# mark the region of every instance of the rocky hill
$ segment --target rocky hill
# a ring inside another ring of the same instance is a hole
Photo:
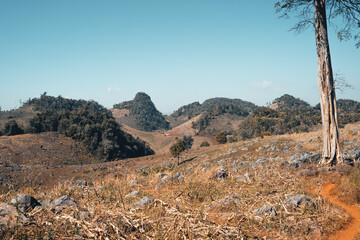
[[[140,92],[136,94],[135,99],[114,105],[114,109],[122,110],[118,118],[119,122],[142,131],[166,130],[170,129],[170,124],[166,121],[164,116],[156,108],[150,97],[145,93]]]

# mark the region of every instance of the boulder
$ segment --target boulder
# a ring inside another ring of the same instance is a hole
[[[174,180],[180,182],[184,182],[185,180],[182,174],[178,172],[176,173],[175,174],[172,178]]]
[[[131,179],[133,180],[130,180],[129,184],[130,186],[134,186],[138,185],[138,181],[135,179]]]
[[[137,191],[132,191],[132,192],[126,195],[125,197],[129,198],[127,197],[134,197],[142,195],[141,194],[141,192]]]
[[[263,215],[267,214],[265,215],[273,216],[277,216],[277,212],[276,211],[272,206],[268,205],[265,205],[253,211],[253,214],[257,216]]]
[[[78,204],[72,199],[69,196],[65,195],[55,200],[51,200],[47,203],[50,208],[57,211],[67,208],[78,208]]]
[[[28,195],[22,194],[18,194],[11,200],[11,204],[12,204],[17,207],[20,211],[24,213],[24,212],[29,211],[33,209],[38,206],[42,206],[41,205],[34,197]]]
[[[7,227],[12,226],[19,222],[24,223],[30,222],[29,221],[29,220],[22,212],[18,211],[16,207],[14,205],[0,202],[0,225],[3,225]]]
[[[144,208],[148,206],[154,202],[156,200],[153,198],[149,197],[145,197],[136,202],[133,206],[133,208],[138,209]]]
[[[221,168],[217,170],[211,177],[213,179],[217,179],[219,180],[227,178],[228,176],[227,171]]]
[[[298,195],[291,197],[284,200],[284,203],[287,205],[295,207],[304,206],[310,207],[315,205],[314,204],[313,201],[308,196],[304,195]]]

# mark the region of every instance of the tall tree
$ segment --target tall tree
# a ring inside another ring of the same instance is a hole
[[[312,25],[315,31],[317,55],[318,75],[318,85],[320,96],[320,101],[323,131],[323,157],[320,164],[327,165],[331,165],[342,164],[343,161],[340,147],[337,114],[335,90],[328,35],[328,23],[337,27],[337,35],[340,40],[346,40],[353,37],[357,42],[355,46],[360,47],[360,0],[283,0],[275,3],[275,8],[278,13],[282,13],[282,17],[287,17],[292,13],[296,13],[297,17],[301,19],[299,21],[292,30],[301,31]]]

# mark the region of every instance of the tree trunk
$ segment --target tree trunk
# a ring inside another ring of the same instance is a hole
[[[323,156],[321,162],[324,165],[331,165],[342,164],[343,161],[339,141],[339,134],[337,116],[336,101],[334,83],[328,38],[325,0],[314,0],[315,16],[316,48],[317,47],[318,77],[318,84],[320,96],[320,101],[323,131]]]

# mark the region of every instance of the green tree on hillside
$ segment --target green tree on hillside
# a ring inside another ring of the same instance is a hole
[[[183,139],[178,139],[170,148],[170,152],[172,155],[178,159],[178,163],[179,165],[179,161],[181,153],[185,151],[187,147],[188,143]]]

